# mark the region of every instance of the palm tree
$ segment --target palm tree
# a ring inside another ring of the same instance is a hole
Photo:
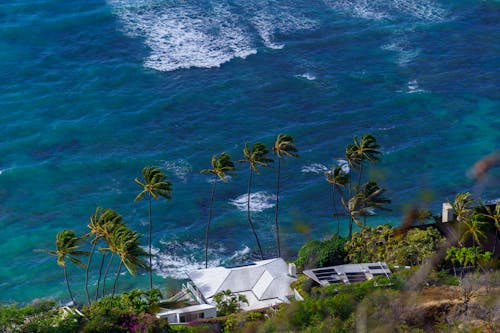
[[[385,189],[379,188],[377,182],[370,181],[362,186],[362,188],[358,190],[355,196],[350,199],[346,208],[350,215],[352,220],[360,227],[362,228],[366,226],[366,219],[362,224],[359,220],[360,215],[364,217],[371,215],[374,215],[376,209],[385,210],[390,210],[384,206],[392,201],[382,196],[384,195]],[[352,222],[349,227],[349,239],[352,234]]]
[[[460,224],[463,232],[461,234],[460,243],[465,242],[469,237],[472,238],[473,246],[475,248],[476,244],[481,245],[481,239],[485,239],[487,237],[483,230],[484,225],[488,223],[483,221],[482,221],[475,216],[474,217],[465,221]]]
[[[493,223],[495,227],[495,240],[493,245],[492,254],[494,255],[496,251],[496,247],[498,239],[498,233],[500,229],[500,202],[499,200],[493,209],[488,205],[483,205],[482,208],[482,212],[478,214],[477,218],[479,218],[481,222]]]
[[[230,175],[230,172],[234,171],[235,169],[234,163],[231,160],[230,155],[224,152],[219,156],[213,155],[211,161],[212,169],[205,169],[200,172],[206,174],[211,174],[214,176],[212,189],[210,202],[210,206],[205,236],[205,268],[209,267],[208,266],[208,238],[209,228],[211,220],[213,208],[213,203],[216,187],[217,182],[219,179],[224,182],[228,182],[226,176]]]
[[[135,202],[142,199],[146,193],[148,194],[149,212],[149,257],[150,279],[150,291],[152,288],[152,229],[151,206],[151,198],[158,199],[156,198],[162,197],[167,199],[171,199],[172,184],[166,180],[166,176],[161,171],[158,167],[144,167],[142,171],[143,181],[135,177],[135,183],[143,189],[136,197],[134,201]]]
[[[114,234],[113,237],[114,238],[113,242],[116,246],[116,252],[120,259],[119,265],[113,286],[112,296],[114,296],[119,276],[124,265],[131,275],[134,276],[137,270],[140,269],[149,270],[149,266],[140,259],[140,258],[149,254],[141,248],[139,244],[139,240],[140,236],[139,233],[133,231],[122,225]]]
[[[95,251],[96,246],[99,241],[105,239],[109,237],[109,228],[104,226],[107,224],[109,225],[112,224],[113,225],[122,224],[122,217],[117,213],[111,209],[104,209],[100,207],[97,207],[95,213],[90,216],[90,223],[87,225],[90,230],[87,236],[95,236],[91,241],[92,247],[88,258],[88,262],[86,267],[85,288],[89,306],[91,302],[90,297],[88,290],[88,276],[92,258]],[[97,296],[99,288],[101,275],[102,271],[102,268],[105,256],[104,252],[100,251],[103,255],[101,264],[101,268],[99,273],[99,277],[97,285],[96,294]]]
[[[380,146],[377,142],[375,137],[370,134],[364,134],[359,140],[357,136],[353,137],[354,143],[347,146],[346,151],[346,157],[348,161],[350,166],[354,169],[358,170],[358,181],[357,183],[358,189],[361,184],[361,181],[363,169],[363,164],[364,160],[372,161],[377,161],[380,159],[378,155],[382,153],[378,150]]]
[[[285,134],[279,134],[276,140],[273,149],[274,156],[275,154],[278,159],[277,178],[276,205],[275,218],[276,237],[277,245],[278,257],[281,257],[280,245],[279,230],[278,218],[279,212],[279,202],[280,180],[280,173],[281,159],[284,157],[300,157],[297,153],[297,149],[294,144],[292,136]]]
[[[78,251],[79,243],[86,237],[76,237],[74,232],[71,230],[61,230],[56,236],[56,250],[47,250],[43,249],[34,251],[44,252],[48,253],[52,255],[57,256],[57,264],[63,268],[64,272],[64,276],[67,288],[71,301],[75,304],[74,300],[69,283],[66,266],[66,259],[77,265],[81,267],[86,267],[76,256],[81,256],[88,255],[88,252],[84,251]]]
[[[246,142],[243,150],[244,158],[241,162],[248,163],[249,165],[248,189],[247,202],[247,214],[248,222],[251,228],[256,240],[258,246],[261,259],[265,259],[264,258],[261,245],[253,224],[251,219],[250,206],[250,199],[252,178],[253,172],[260,175],[259,166],[263,167],[267,167],[274,161],[266,156],[270,152],[263,143],[259,142],[255,143],[250,150],[248,146],[248,142]]]
[[[344,187],[348,182],[348,175],[343,171],[341,166],[338,166],[329,171],[325,172],[326,181],[332,185],[332,194],[333,214],[336,218],[337,222],[337,236],[340,232],[340,221],[336,209],[335,197],[335,193],[337,190],[342,198],[342,192],[341,187]]]
[[[473,198],[471,197],[471,193],[467,192],[459,193],[455,196],[454,200],[451,204],[455,214],[457,217],[457,221],[462,222],[469,220],[472,213],[472,206],[475,202]]]

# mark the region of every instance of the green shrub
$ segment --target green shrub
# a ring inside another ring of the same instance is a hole
[[[296,262],[295,262],[299,270],[336,265],[339,265],[345,263],[346,251],[343,249],[347,240],[336,235],[330,239],[322,241],[314,240],[309,241],[300,248]]]
[[[217,308],[217,312],[219,316],[223,316],[238,312],[241,310],[241,303],[248,303],[248,301],[244,295],[232,293],[230,290],[224,290],[214,295],[213,298],[216,304]]]

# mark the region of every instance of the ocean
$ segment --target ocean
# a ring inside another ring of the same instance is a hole
[[[353,136],[371,132],[382,146],[383,159],[370,168],[370,173],[387,191],[392,210],[370,218],[368,224],[387,223],[397,225],[409,204],[421,204],[439,215],[441,203],[461,191],[471,191],[482,200],[498,198],[498,178],[477,185],[466,174],[476,160],[500,148],[500,57],[500,2],[472,0],[385,0],[241,1],[69,0],[17,0],[0,2],[0,231],[0,302],[28,302],[36,297],[68,301],[62,270],[53,257],[32,250],[54,248],[55,234],[65,228],[83,234],[96,206],[115,208],[130,227],[144,234],[143,243],[147,243],[147,202],[132,202],[140,190],[133,181],[147,164],[161,167],[173,185],[172,200],[153,201],[154,284],[164,290],[178,284],[189,270],[204,267],[204,236],[212,181],[199,171],[209,167],[212,155],[225,151],[240,161],[245,142],[262,141],[270,147],[280,132],[293,135],[301,157],[282,162],[282,186],[280,196],[280,222],[284,257],[291,259],[305,240],[325,238],[337,230],[331,207],[330,187],[324,180],[324,171],[337,163]],[[245,202],[247,165],[237,164],[237,175],[217,187],[210,238],[210,266],[256,259],[256,245],[247,223]],[[276,167],[262,170],[253,183],[252,214],[267,257],[275,256],[274,203]],[[77,298],[83,300],[83,270],[68,264],[72,287]],[[149,285],[146,274],[131,278],[124,274],[117,289],[122,290]],[[98,269],[91,269],[91,291],[95,285]],[[340,232],[347,234],[347,224],[343,223]]]

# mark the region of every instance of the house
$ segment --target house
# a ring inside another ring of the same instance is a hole
[[[392,273],[385,262],[377,262],[375,263],[371,263],[349,264],[326,267],[312,269],[303,271],[304,274],[316,282],[321,285],[326,285],[336,283],[343,283],[347,284],[369,280],[377,276],[385,276],[389,278]]]
[[[225,290],[230,290],[234,293],[244,295],[248,301],[248,304],[242,304],[242,310],[245,311],[259,309],[268,307],[283,303],[288,303],[290,298],[296,298],[296,292],[290,288],[290,284],[296,280],[294,265],[289,267],[283,259],[280,258],[258,261],[245,265],[222,267],[207,268],[189,272],[188,275],[191,281],[191,286],[197,294],[195,298],[200,298],[205,304],[214,304],[213,296],[218,293]]]
[[[216,306],[208,304],[201,304],[197,305],[194,305],[177,309],[165,310],[156,314],[157,318],[166,318],[169,324],[177,324],[186,323],[194,320],[207,318],[211,318],[216,317],[217,313]]]

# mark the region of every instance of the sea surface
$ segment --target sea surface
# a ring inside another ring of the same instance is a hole
[[[470,191],[483,200],[499,198],[498,170],[491,170],[491,179],[478,184],[467,177],[467,171],[480,158],[500,148],[500,1],[467,0],[264,0],[174,1],[136,0],[13,0],[0,3],[0,302],[22,302],[48,297],[68,301],[62,269],[56,265],[55,258],[33,249],[53,249],[56,232],[69,228],[85,234],[90,216],[98,205],[117,210],[132,229],[147,234],[147,202],[132,202],[140,189],[133,181],[147,164],[160,166],[173,184],[173,199],[153,201],[153,226],[155,254],[154,284],[165,291],[187,276],[184,272],[204,266],[204,234],[212,182],[199,170],[210,167],[211,156],[226,151],[236,160],[242,159],[243,143],[261,141],[271,146],[279,133],[290,133],[295,139],[301,158],[283,161],[280,216],[284,257],[292,258],[304,240],[325,238],[336,230],[329,188],[322,173],[335,164],[355,135],[373,133],[381,145],[384,159],[370,168],[370,175],[386,188],[392,210],[370,218],[368,224],[385,223],[398,224],[408,204],[418,204],[440,214],[440,204],[461,191]],[[256,259],[256,245],[246,221],[246,196],[247,166],[239,163],[237,175],[217,188],[210,239],[210,266]],[[275,257],[274,226],[276,166],[253,178],[252,214],[267,257]],[[84,299],[82,270],[68,263],[71,284],[78,299]],[[131,278],[123,273],[118,290],[148,286],[146,274]],[[91,271],[91,290],[96,286],[98,254]],[[340,231],[347,234],[345,218]]]

